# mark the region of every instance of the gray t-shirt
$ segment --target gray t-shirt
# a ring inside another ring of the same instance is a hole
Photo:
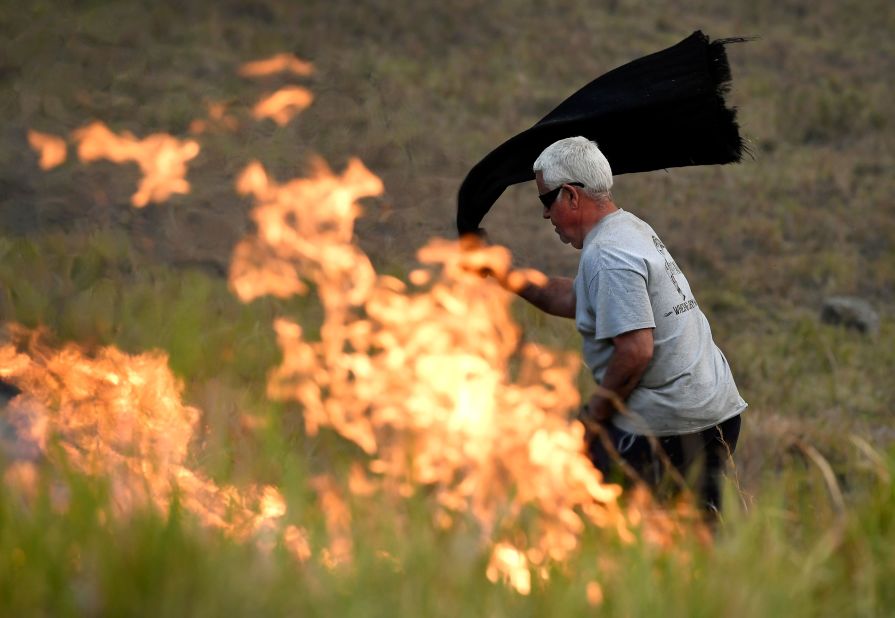
[[[583,356],[596,381],[601,382],[614,349],[612,337],[636,329],[653,328],[654,355],[640,382],[625,402],[631,414],[615,414],[612,422],[622,430],[632,433],[663,436],[698,432],[739,414],[747,405],[738,392],[725,357],[713,341],[709,323],[696,302],[687,280],[653,229],[631,213],[620,210],[603,218],[585,239],[575,283],[576,301],[576,326],[583,339]]]

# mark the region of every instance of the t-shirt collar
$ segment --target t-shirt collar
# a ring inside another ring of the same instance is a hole
[[[585,238],[584,246],[591,242],[596,235],[599,229],[605,228],[605,223],[610,219],[615,218],[620,214],[625,212],[622,208],[618,208],[616,211],[609,214],[602,218],[588,233]]]

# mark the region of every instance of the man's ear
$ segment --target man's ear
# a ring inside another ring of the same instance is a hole
[[[562,188],[569,193],[569,207],[574,210],[578,208],[578,196],[577,192],[573,190],[570,186],[566,185]]]

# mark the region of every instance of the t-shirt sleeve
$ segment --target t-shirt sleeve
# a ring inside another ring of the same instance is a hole
[[[600,269],[592,278],[587,291],[590,296],[595,315],[595,339],[608,339],[633,330],[656,327],[646,281],[642,275],[632,269]]]

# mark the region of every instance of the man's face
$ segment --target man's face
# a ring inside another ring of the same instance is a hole
[[[543,207],[542,216],[553,224],[555,231],[563,243],[570,244],[577,249],[581,248],[578,230],[580,226],[580,214],[570,195],[570,191],[563,188],[549,207]],[[548,192],[548,187],[544,184],[541,172],[536,172],[536,182],[539,194],[544,194]]]

